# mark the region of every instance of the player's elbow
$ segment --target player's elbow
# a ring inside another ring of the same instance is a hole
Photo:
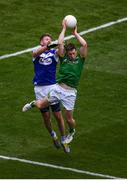
[[[33,52],[32,55],[33,58],[36,58],[37,57],[37,53],[35,52]]]
[[[84,42],[82,46],[85,48],[87,48],[88,44],[87,46],[87,42]]]

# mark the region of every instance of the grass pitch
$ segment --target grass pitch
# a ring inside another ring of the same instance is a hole
[[[84,37],[87,41],[89,46],[88,55],[78,90],[78,97],[74,114],[77,124],[77,134],[71,146],[71,153],[67,156],[62,150],[58,151],[53,147],[52,142],[42,122],[40,113],[35,109],[27,113],[22,114],[21,109],[24,103],[34,98],[32,81],[33,73],[33,67],[30,53],[0,61],[0,128],[0,155],[10,156],[37,161],[54,164],[62,166],[86,170],[97,173],[106,174],[118,177],[127,178],[127,173],[126,169],[127,165],[127,145],[126,141],[127,137],[127,74],[127,63],[126,59],[127,55],[127,35],[126,31],[127,27],[127,23],[126,22],[88,34]],[[79,32],[89,28],[97,26],[111,21],[126,17],[127,8],[127,4],[126,0],[106,0],[94,0],[90,2],[89,0],[82,0],[78,1],[74,0],[65,0],[62,3],[58,0],[51,1],[47,0],[40,1],[30,0],[21,1],[17,0],[0,0],[0,41],[0,55],[2,55],[18,51],[38,45],[38,40],[41,34],[45,32],[49,32],[54,36],[54,40],[58,38],[58,35],[61,29],[60,24],[63,17],[68,14],[72,14],[76,16],[78,20],[78,30]],[[56,170],[49,168],[9,161],[0,159],[0,178],[14,178],[18,179],[29,178],[31,179],[36,178],[79,178],[100,178],[88,175],[75,173],[62,170]],[[58,131],[55,120],[53,119],[54,128]],[[74,39],[69,41],[77,43]],[[69,30],[67,34],[71,34]]]

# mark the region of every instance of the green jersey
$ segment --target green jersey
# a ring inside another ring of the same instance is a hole
[[[68,59],[70,58],[66,55],[64,57],[60,57],[60,67],[57,78],[57,82],[60,83],[64,83],[69,86],[75,88],[77,88],[81,74],[85,60],[85,58],[83,58],[79,55],[78,54],[75,60]]]

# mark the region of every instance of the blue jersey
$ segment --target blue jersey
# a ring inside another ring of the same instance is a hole
[[[56,49],[51,49],[49,50],[45,52],[44,52],[35,58],[33,58],[34,67],[34,71],[35,75],[33,79],[33,84],[36,85],[51,85],[56,83],[56,67],[58,60],[57,54],[56,53]]]

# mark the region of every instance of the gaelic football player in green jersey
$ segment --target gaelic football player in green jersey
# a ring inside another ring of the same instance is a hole
[[[74,28],[72,33],[81,45],[79,52],[78,53],[77,49],[74,44],[70,43],[68,45],[64,46],[64,39],[67,27],[66,26],[66,22],[64,19],[62,25],[63,26],[62,30],[59,36],[58,42],[59,46],[58,55],[59,53],[60,63],[60,67],[57,79],[57,81],[59,84],[64,90],[64,100],[65,102],[63,104],[65,108],[66,113],[66,117],[70,130],[69,129],[70,132],[67,138],[66,142],[71,142],[75,133],[75,121],[73,117],[73,111],[75,103],[76,98],[77,90],[76,91],[80,79],[81,73],[82,72],[86,56],[87,56],[87,44],[85,40],[79,35],[77,31],[77,27]]]
[[[65,22],[67,21],[63,20],[62,25],[62,30],[59,36],[58,41],[58,51],[60,62],[60,67],[57,78],[57,83],[56,89],[54,89],[42,100],[32,101],[31,103],[27,103],[23,108],[23,112],[24,112],[30,109],[35,106],[39,108],[39,109],[44,107],[51,103],[58,101],[60,101],[64,107],[66,116],[67,122],[69,126],[69,134],[66,139],[67,144],[71,142],[75,133],[75,121],[73,117],[73,112],[76,99],[77,92],[77,88],[83,68],[86,56],[87,56],[87,44],[85,40],[81,37],[77,31],[77,27],[74,28],[72,32],[75,37],[80,44],[81,48],[80,46],[79,53],[78,51],[74,44],[71,43],[65,46],[64,45],[64,39],[67,27]]]

